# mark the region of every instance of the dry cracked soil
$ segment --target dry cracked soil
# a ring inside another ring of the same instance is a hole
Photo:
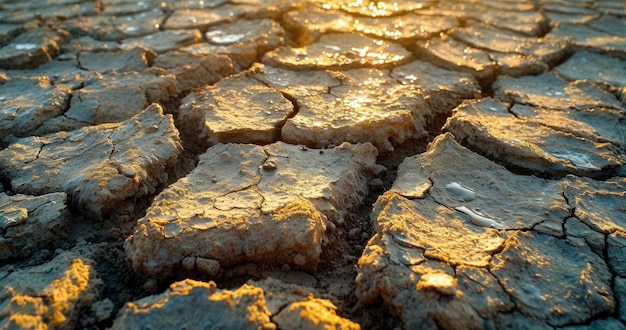
[[[390,0],[179,0],[0,0],[0,328],[11,329],[626,329],[626,3],[618,0]]]

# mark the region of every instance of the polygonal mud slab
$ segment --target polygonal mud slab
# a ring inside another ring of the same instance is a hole
[[[273,329],[277,327],[270,321],[270,315],[265,304],[264,291],[256,286],[246,284],[234,291],[217,289],[215,283],[211,282],[207,283],[188,279],[180,282],[173,283],[167,291],[160,295],[150,296],[134,302],[127,303],[123,309],[119,311],[116,319],[111,329],[145,329],[146,327],[164,329],[178,329],[190,327],[198,327],[208,329]]]
[[[435,114],[427,102],[425,94],[417,89],[397,82],[389,76],[388,72],[372,69],[358,69],[344,72],[341,86],[331,87],[328,92],[320,95],[312,95],[302,98],[296,98],[298,106],[298,113],[287,121],[282,129],[282,140],[290,143],[303,144],[313,147],[326,147],[340,144],[345,141],[353,143],[370,142],[381,152],[392,152],[395,146],[405,142],[425,139],[428,134],[427,127],[433,121]]]
[[[97,52],[79,53],[78,60],[81,68],[92,71],[96,71],[100,73],[104,73],[115,72],[119,73],[128,72],[139,72],[143,71],[152,65],[156,54],[146,49],[136,48],[127,51],[117,52]]]
[[[13,192],[35,195],[56,192],[65,192],[71,200],[71,204],[92,217],[99,218],[105,213],[127,198],[142,196],[154,192],[156,188],[168,179],[165,169],[174,165],[182,149],[180,140],[171,115],[164,115],[161,106],[151,105],[139,114],[122,123],[87,127],[73,132],[62,132],[40,137],[22,138],[0,152],[0,172],[4,178],[10,180]]]
[[[536,4],[530,2],[488,1],[456,2],[454,1],[442,1],[438,6],[417,12],[422,15],[430,15],[450,17],[454,17],[464,22],[481,22],[499,29],[512,31],[529,36],[538,36],[546,33],[549,27],[546,19],[541,12],[537,10]]]
[[[569,81],[582,80],[587,80],[591,82],[601,83],[605,83],[618,88],[626,87],[626,61],[609,56],[585,51],[577,51],[575,54],[562,64],[555,68],[555,71]]]
[[[507,239],[504,250],[499,254],[495,255],[490,266],[491,272],[515,302],[519,312],[552,326],[561,326],[569,324],[578,324],[588,321],[596,316],[614,312],[616,305],[611,286],[611,273],[599,254],[595,254],[587,245],[575,246],[554,237],[533,232],[515,232]]]
[[[617,146],[626,146],[626,120],[624,111],[605,108],[596,108],[589,110],[550,110],[522,104],[515,104],[509,111],[515,116],[526,121],[533,122],[566,133],[595,142],[609,142]]]
[[[617,223],[611,220],[607,221],[607,212],[599,211],[605,214],[601,214],[596,218],[600,218],[599,224],[594,225],[595,228],[599,227],[604,230],[608,229],[611,230],[611,227],[621,227],[606,237],[608,263],[615,274],[622,277],[626,277],[626,233],[621,225],[623,222],[623,218],[618,220]],[[584,221],[595,220],[591,217],[588,216],[582,219]],[[585,196],[588,202],[590,196]],[[619,194],[613,192],[614,196]],[[606,200],[606,194],[604,197]],[[622,211],[622,217],[624,212]]]
[[[64,113],[64,118],[59,118],[48,125],[53,126],[59,122],[66,121],[68,126],[72,121],[78,128],[87,124],[97,124],[117,122],[127,120],[152,103],[166,104],[176,96],[177,87],[175,77],[171,75],[140,74],[132,72],[123,74],[111,74],[98,77],[87,82],[85,87],[75,91],[70,104],[70,108]]]
[[[441,32],[457,26],[459,22],[456,18],[443,16],[420,16],[413,14],[408,14],[400,16],[375,18],[363,17],[356,18],[341,11],[326,10],[319,8],[311,7],[306,9],[290,11],[283,17],[286,28],[291,31],[297,31],[297,40],[302,45],[312,43],[325,33],[362,33],[374,37],[404,43],[421,39],[427,39]]]
[[[333,149],[313,150],[279,142],[265,147],[239,144],[217,144],[200,157],[199,165],[188,175],[166,189],[155,198],[145,217],[139,220],[136,232],[127,241],[125,247],[128,257],[135,269],[160,278],[172,276],[180,267],[214,276],[221,267],[248,261],[257,263],[284,264],[307,270],[316,270],[323,247],[335,245],[335,229],[345,227],[344,218],[348,211],[360,205],[367,192],[367,178],[374,170],[377,151],[371,144],[351,145],[347,143]]]
[[[65,329],[74,328],[81,315],[80,313],[99,297],[103,288],[103,284],[95,270],[95,263],[74,252],[63,252],[50,261],[40,266],[25,268],[9,273],[0,273],[0,327],[7,329]]]
[[[189,46],[180,48],[180,51],[200,58],[217,55],[226,56],[232,61],[232,65],[235,71],[240,71],[247,68],[255,62],[266,52],[277,47],[283,43],[283,29],[274,21],[264,19],[262,20],[240,21],[212,28],[204,35],[209,42],[196,44]]]
[[[208,27],[225,23],[230,22],[243,14],[243,10],[230,6],[219,6],[210,10],[202,9],[183,9],[175,10],[166,20],[163,26],[166,29],[180,30],[185,29],[197,29],[206,30]]]
[[[172,2],[168,4],[174,9],[205,9],[209,10],[229,2],[234,2],[227,0],[208,0],[204,1],[190,0],[179,0],[181,1]]]
[[[618,17],[608,15],[589,23],[589,26],[595,29],[608,33],[624,37],[626,37],[626,22],[622,19]],[[614,2],[623,10],[623,4],[620,4],[619,1]]]
[[[166,16],[160,8],[146,11],[131,15],[111,17],[111,15],[99,15],[68,20],[63,22],[65,28],[75,34],[87,34],[98,40],[115,41],[120,41],[124,39],[141,37],[158,32],[161,24]]]
[[[181,124],[182,131],[197,143],[205,147],[219,143],[243,143],[268,144],[277,141],[280,137],[280,131],[287,118],[293,114],[293,104],[279,92],[252,78],[242,75],[237,75],[222,80],[213,86],[210,86],[194,91],[181,101],[178,120]]]
[[[360,260],[356,295],[362,302],[371,303],[381,297],[394,314],[399,314],[406,329],[434,327],[434,322],[445,328],[482,328],[477,325],[482,323],[481,317],[490,318],[498,313],[513,310],[513,305],[493,276],[483,268],[488,265],[492,254],[500,250],[504,240],[496,230],[473,225],[459,213],[438,204],[430,197],[411,201],[392,191],[382,195],[374,206],[372,217],[375,221],[375,234],[366,247]],[[455,265],[457,275],[450,265]]]
[[[262,56],[268,51],[276,48],[284,43],[283,37],[285,32],[281,26],[275,21],[267,19],[260,19],[256,20],[241,20],[231,23],[210,28],[204,35],[208,43],[201,43],[181,48],[181,51],[189,53],[197,56],[209,56],[217,54],[228,56],[232,61],[237,71],[250,67],[255,62],[259,61]]]
[[[121,16],[139,13],[144,12],[148,10],[153,9],[159,6],[160,2],[156,0],[145,0],[137,2],[136,1],[118,0],[107,0],[103,1],[102,0],[103,8],[101,12],[103,14],[113,16]]]
[[[101,2],[83,2],[80,4],[73,4],[69,3],[65,4],[49,3],[38,8],[29,7],[13,11],[4,11],[9,14],[5,17],[0,16],[0,21],[8,23],[31,23],[39,20],[43,21],[48,20],[52,21],[61,20],[61,21],[79,16],[90,16],[98,13],[101,6]],[[1,11],[0,15],[4,13]]]
[[[561,24],[550,31],[548,36],[560,38],[563,37],[568,37],[572,38],[572,42],[576,48],[589,50],[607,55],[619,57],[626,60],[626,36],[620,36],[608,33],[592,28],[587,25],[571,24]]]
[[[541,325],[549,321],[559,325],[584,321],[612,310],[615,306],[610,289],[610,274],[602,259],[587,246],[575,247],[555,238],[563,236],[563,220],[569,213],[558,183],[529,176],[514,175],[502,167],[460,146],[448,133],[435,139],[426,153],[406,159],[399,168],[398,176],[391,190],[383,194],[374,205],[372,216],[375,232],[360,258],[356,295],[363,303],[373,303],[380,297],[392,312],[399,315],[407,329],[426,328],[465,329],[499,328],[513,324]],[[545,315],[555,305],[563,314]],[[531,229],[530,234],[519,231],[507,234],[514,229]],[[522,251],[516,251],[525,245],[532,245]],[[553,264],[544,262],[548,257],[552,258]],[[536,230],[553,235],[536,234]],[[589,299],[589,307],[585,305],[585,298]],[[554,250],[563,251],[553,255]]]
[[[438,203],[450,209],[461,208],[459,211],[469,216],[474,224],[501,229],[530,229],[543,222],[552,222],[561,223],[569,213],[568,206],[561,195],[561,190],[555,181],[513,174],[501,166],[459,145],[450,134],[446,133],[437,137],[430,145],[428,151],[420,155],[408,158],[399,166],[397,178],[390,191],[409,199],[422,198],[428,194]],[[493,182],[493,178],[498,178],[498,182]]]
[[[426,97],[433,111],[446,116],[450,115],[452,109],[458,105],[465,99],[472,99],[481,97],[479,83],[469,74],[456,71],[445,70],[423,61],[415,61],[408,64],[396,67],[390,71],[390,77],[394,78],[402,84],[410,85],[416,87],[427,95]]]
[[[59,245],[59,239],[70,220],[66,207],[66,193],[55,193],[39,196],[16,195],[10,196],[0,191],[0,260],[25,258],[42,248]]]
[[[421,41],[416,43],[415,52],[419,58],[426,60],[438,66],[449,70],[463,72],[471,74],[483,84],[490,84],[493,79],[499,74],[504,74],[512,76],[517,76],[542,73],[548,69],[548,65],[534,57],[515,53],[510,54],[504,53],[492,52],[470,47],[447,36],[443,36],[440,38],[434,38],[427,41]]]
[[[330,3],[325,1],[322,8],[333,9],[340,9],[351,14],[363,16],[375,17],[396,16],[427,8],[436,5],[438,1],[430,0],[400,0],[392,2],[384,2],[372,0],[361,0],[357,1],[347,0],[341,0]],[[316,3],[320,0],[313,0],[312,3]]]
[[[0,23],[0,44],[4,45],[5,44],[9,43],[11,39],[12,39],[23,31],[23,27],[21,25],[17,24],[6,24]]]
[[[230,58],[224,55],[210,54],[199,56],[179,51],[172,51],[158,56],[149,71],[157,76],[174,75],[176,78],[176,89],[174,95],[179,97],[189,90],[208,84],[212,84],[229,75],[235,73],[235,69]]]
[[[50,61],[60,50],[61,46],[69,41],[69,35],[66,31],[60,30],[55,31],[44,29],[32,29],[17,36],[9,43],[0,48],[0,68],[5,69],[28,69],[36,67],[41,64]]]
[[[535,10],[511,10],[507,8],[497,8],[489,7],[490,2],[486,2],[487,6],[477,5],[469,5],[465,7],[465,13],[470,17],[487,25],[496,27],[500,30],[509,31],[513,31],[531,37],[538,37],[544,35],[549,29],[548,21],[542,12]]]
[[[562,183],[564,194],[574,212],[575,217],[593,229],[604,234],[609,234],[616,231],[620,231],[626,234],[626,203],[624,203],[626,196],[626,178],[618,177],[604,181],[598,181],[586,178],[580,178],[572,176],[568,176]],[[626,276],[626,271],[623,275]]]
[[[151,50],[158,54],[164,53],[170,51],[176,50],[182,47],[194,44],[202,41],[202,33],[198,30],[167,30],[161,31],[146,36],[135,38],[124,39],[120,47],[123,49],[131,49],[137,47],[143,47]]]
[[[530,170],[549,177],[560,177],[570,173],[578,175],[597,177],[611,175],[617,168],[621,167],[624,157],[617,147],[608,143],[595,142],[547,127],[540,122],[524,120],[516,117],[508,112],[508,105],[497,100],[487,99],[467,101],[454,110],[453,116],[448,119],[444,129],[453,133],[457,139],[483,155],[501,162],[515,169]]]
[[[215,284],[195,281],[189,279],[172,284],[167,292],[156,296],[152,296],[127,304],[118,314],[112,329],[142,329],[148,326],[163,329],[176,329],[199,326],[203,328],[240,329],[329,329],[361,329],[358,325],[337,315],[335,306],[328,300],[316,298],[316,291],[293,285],[288,285],[270,278],[259,282],[250,282],[234,290],[225,290],[217,289]],[[159,317],[168,314],[167,318]]]
[[[69,41],[69,32],[62,30],[33,29],[24,32],[13,39],[7,44],[0,48],[0,68],[5,69],[28,69],[36,67],[41,64],[50,61],[60,50],[61,46]]]
[[[529,37],[510,31],[495,28],[480,24],[471,24],[466,27],[455,29],[450,33],[451,36],[475,48],[504,53],[531,56],[545,63],[550,64],[559,62],[570,53],[570,41],[566,38],[543,38]]]
[[[62,84],[52,85],[48,77],[35,77],[30,79],[11,79],[0,86],[2,90],[0,97],[2,104],[0,108],[0,135],[3,139],[10,135],[22,137],[29,135],[47,120],[60,115],[68,108],[71,94],[71,89],[67,86]]]
[[[380,152],[390,152],[398,145],[407,141],[415,141],[426,138],[438,115],[448,115],[451,109],[465,98],[479,97],[479,91],[474,80],[469,75],[442,70],[424,62],[414,62],[394,69],[391,75],[387,70],[359,69],[341,72],[327,71],[297,72],[265,66],[258,66],[252,69],[253,76],[286,95],[298,105],[298,113],[292,118],[288,119],[282,130],[282,141],[316,147],[325,147],[345,142],[370,142],[376,146]]]
[[[268,53],[263,58],[263,63],[277,67],[300,71],[327,69],[332,70],[340,70],[356,68],[387,68],[406,63],[411,60],[411,54],[398,44],[357,34],[325,34],[317,42],[300,48],[282,47]]]
[[[552,73],[545,73],[540,75],[515,78],[504,76],[498,78],[493,84],[494,96],[504,101],[532,105],[548,109],[575,110],[584,110],[598,108],[611,108],[624,111],[622,105],[615,95],[597,88],[589,83],[581,81],[571,82],[571,83],[561,79]]]

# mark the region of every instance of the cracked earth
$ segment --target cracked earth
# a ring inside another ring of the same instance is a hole
[[[156,1],[102,0],[20,1],[4,0],[0,2],[0,326],[4,329],[326,329],[626,329],[626,4],[616,0],[457,0],[392,1],[342,0],[207,0]]]

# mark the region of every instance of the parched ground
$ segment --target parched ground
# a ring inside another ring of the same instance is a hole
[[[128,0],[0,0],[0,328],[5,329],[562,329],[626,329],[626,3],[616,0],[501,1],[233,0],[132,1]]]

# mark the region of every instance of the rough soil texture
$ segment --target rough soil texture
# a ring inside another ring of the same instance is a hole
[[[1,0],[0,5],[0,329],[210,329],[626,329],[626,4],[617,0],[457,0],[390,1],[350,0],[166,0],[25,1]]]

